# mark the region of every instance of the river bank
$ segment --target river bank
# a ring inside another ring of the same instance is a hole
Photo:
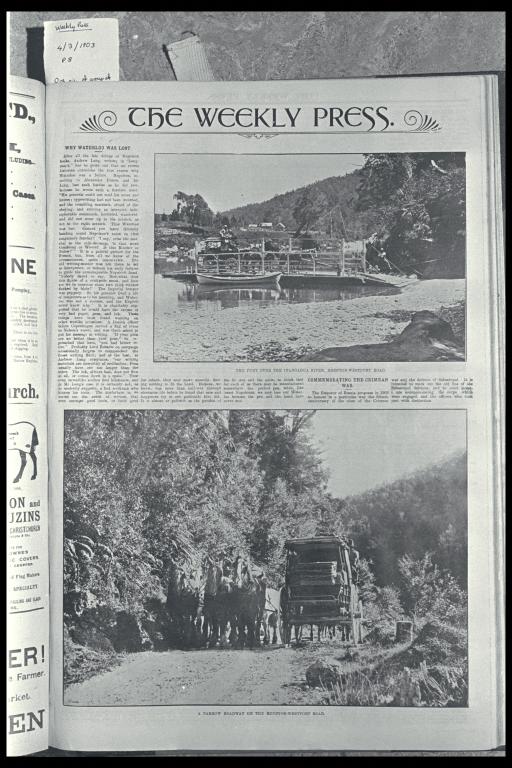
[[[367,296],[351,300],[296,304],[275,302],[263,309],[259,307],[228,308],[213,314],[200,307],[195,312],[187,314],[175,309],[158,313],[155,319],[154,361],[216,361],[220,362],[259,361],[289,362],[301,359],[305,354],[328,347],[384,342],[400,333],[410,321],[413,313],[422,310],[429,310],[439,314],[456,326],[452,328],[459,337],[464,333],[464,308],[466,283],[464,279],[435,279],[415,282],[405,286],[399,294]]]

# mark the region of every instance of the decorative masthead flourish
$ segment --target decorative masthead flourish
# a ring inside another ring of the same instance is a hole
[[[264,138],[266,139],[273,138],[278,135],[278,133],[260,132],[252,132],[248,133],[238,133],[239,136],[246,138],[253,138],[260,139]]]
[[[117,116],[112,110],[104,110],[98,116],[94,115],[83,122],[80,127],[80,131],[91,132],[111,132],[117,121]]]
[[[405,113],[403,120],[404,119],[405,124],[411,128],[411,132],[432,132],[441,130],[441,127],[437,121],[437,120],[426,114],[424,115],[417,110],[410,110]]]

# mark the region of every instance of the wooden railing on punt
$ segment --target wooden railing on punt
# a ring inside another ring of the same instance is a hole
[[[277,271],[287,274],[304,275],[328,274],[343,276],[366,272],[366,240],[341,243],[339,250],[303,249],[292,248],[290,243],[288,248],[279,250],[265,250],[265,244],[262,240],[261,248],[235,251],[214,251],[206,252],[195,249],[195,271],[203,273],[212,272],[216,274],[260,274]]]

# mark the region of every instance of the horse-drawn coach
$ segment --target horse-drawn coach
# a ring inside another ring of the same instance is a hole
[[[282,640],[285,644],[290,643],[292,628],[295,627],[295,636],[298,637],[298,629],[306,625],[330,628],[332,632],[338,626],[344,637],[356,643],[362,642],[362,606],[358,592],[358,568],[359,556],[351,540],[330,536],[319,536],[311,538],[302,538],[290,539],[285,542],[286,560],[285,584],[281,591],[280,608],[280,632]]]
[[[302,627],[309,625],[312,640],[313,627],[317,627],[319,640],[325,631],[333,636],[338,628],[342,639],[357,643],[362,640],[362,606],[358,592],[358,569],[359,556],[350,539],[324,535],[311,538],[296,538],[285,541],[285,581],[281,588],[271,588],[262,567],[258,566],[245,555],[239,554],[232,560],[223,556],[217,562],[207,556],[201,565],[189,570],[175,569],[170,580],[167,598],[167,605],[178,642],[185,647],[193,646],[252,648],[263,643],[277,644],[279,635],[281,644],[289,645],[294,628],[296,641],[300,638]]]

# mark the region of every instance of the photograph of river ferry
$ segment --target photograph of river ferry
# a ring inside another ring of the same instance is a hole
[[[154,333],[153,356],[154,362],[209,361],[416,361],[465,360],[466,274],[466,174],[464,153],[358,154],[274,154],[155,154],[154,275]]]
[[[63,589],[64,703],[68,706],[275,705],[466,707],[468,687],[467,598],[467,471],[466,411],[462,409],[347,410],[66,410],[64,414]]]

